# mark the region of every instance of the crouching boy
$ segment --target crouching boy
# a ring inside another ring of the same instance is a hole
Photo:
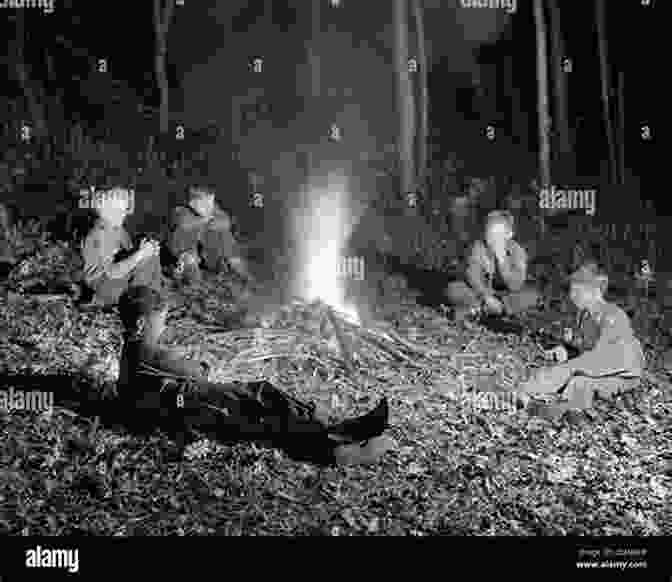
[[[606,301],[603,296],[608,284],[608,276],[593,261],[585,264],[570,277],[570,299],[580,310],[586,310],[598,329],[599,336],[593,348],[568,361],[554,367],[542,369],[538,374],[520,387],[522,403],[528,403],[532,394],[555,394],[562,391],[563,402],[546,409],[550,416],[559,416],[567,410],[589,411],[592,407],[595,394],[603,398],[610,398],[622,392],[631,390],[639,385],[644,365],[644,357],[640,342],[634,335],[630,320],[625,312],[618,305]]]
[[[200,280],[202,267],[212,272],[220,272],[229,266],[247,280],[251,278],[241,254],[241,250],[231,231],[231,216],[216,204],[214,190],[205,186],[194,186],[189,189],[189,199],[187,205],[177,207],[174,211],[172,219],[172,230],[169,242],[169,249],[177,262],[176,275],[187,283]]]
[[[332,425],[327,424],[327,415],[316,406],[293,399],[268,382],[263,381],[247,383],[209,383],[207,364],[187,359],[176,349],[170,349],[159,342],[166,329],[166,318],[169,306],[164,296],[147,287],[133,287],[121,297],[119,308],[124,334],[117,393],[124,410],[143,424],[155,422],[170,430],[178,429],[178,435],[196,429],[223,441],[256,441],[283,449],[292,459],[324,465],[374,463],[393,445],[382,433],[388,427],[388,406],[385,398],[369,414]]]
[[[539,295],[535,289],[526,284],[527,270],[527,253],[514,239],[514,217],[507,211],[493,211],[486,218],[484,238],[473,243],[468,258],[465,280],[450,283],[445,291],[450,303],[455,307],[456,319],[461,319],[475,308],[491,315],[517,314],[535,306],[539,299]]]
[[[164,284],[159,257],[159,243],[152,241],[144,240],[136,251],[123,224],[129,212],[130,194],[128,190],[121,188],[114,188],[109,190],[93,193],[89,206],[97,212],[97,220],[82,242],[83,280],[86,286],[93,291],[93,302],[102,305],[115,305],[122,293],[131,285],[142,285],[161,290]]]

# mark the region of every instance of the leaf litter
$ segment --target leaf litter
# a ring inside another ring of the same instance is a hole
[[[237,291],[224,276],[185,292],[171,316],[174,332],[169,344],[183,347],[187,356],[209,361],[212,381],[268,379],[295,397],[319,402],[337,418],[362,414],[385,395],[391,404],[391,432],[398,445],[378,466],[321,469],[289,460],[283,453],[246,443],[230,446],[202,439],[190,444],[180,459],[170,460],[163,454],[171,446],[160,432],[143,437],[97,422],[73,407],[57,406],[51,414],[0,411],[0,533],[62,535],[85,532],[106,535],[214,534],[219,535],[670,535],[671,389],[660,370],[649,369],[634,401],[598,402],[596,419],[585,427],[541,419],[508,407],[493,407],[466,396],[468,388],[493,386],[492,366],[482,374],[460,376],[454,357],[459,351],[485,355],[490,363],[505,356],[527,371],[542,364],[538,347],[530,338],[498,335],[479,327],[459,328],[435,310],[400,301],[365,328],[340,320],[355,364],[354,374],[348,369],[332,326],[325,324],[325,306],[293,300],[258,318],[245,320],[234,297]],[[105,401],[117,377],[122,332],[116,313],[79,309],[68,296],[47,300],[26,294],[12,278],[0,308],[0,347],[4,375],[17,373],[77,378],[80,399]],[[41,261],[59,261],[57,251],[41,254]],[[23,279],[34,275],[25,260],[21,265]],[[49,269],[34,268],[40,277]]]

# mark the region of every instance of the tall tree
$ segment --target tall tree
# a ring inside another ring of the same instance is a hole
[[[624,74],[621,70],[618,75],[618,94],[619,134],[619,158],[620,180],[621,185],[625,185],[626,181],[625,160],[625,137],[626,133],[625,129],[624,92]]]
[[[309,60],[311,71],[311,86],[312,90],[311,94],[313,99],[318,100],[321,96],[321,61],[319,53],[320,46],[321,22],[321,3],[319,0],[311,2],[312,9],[311,14],[311,36],[312,42],[308,49]]]
[[[616,155],[615,150],[614,131],[611,114],[610,101],[610,79],[608,61],[606,35],[605,5],[604,0],[596,0],[596,15],[601,84],[603,109],[603,118],[608,146],[610,170],[610,179],[612,184],[616,184],[618,180],[617,176]]]
[[[318,125],[325,122],[321,117],[322,79],[321,60],[319,52],[322,47],[320,39],[322,29],[321,24],[321,2],[312,0],[310,4],[311,8],[310,14],[311,18],[311,41],[308,46],[308,60],[310,72],[311,87],[309,108],[312,122]],[[314,158],[314,153],[310,147],[306,152],[306,165],[307,177],[306,184],[312,178],[317,162]]]
[[[13,43],[13,65],[15,76],[24,95],[32,123],[30,135],[39,139],[46,137],[48,133],[48,128],[46,116],[46,111],[42,97],[44,92],[31,77],[30,67],[26,60],[25,51],[25,35],[24,10],[15,10],[10,17],[15,23],[15,34]]]
[[[426,42],[423,11],[421,0],[411,0],[415,24],[417,38],[419,73],[420,107],[418,139],[418,155],[417,159],[418,173],[418,183],[424,186],[425,182],[427,167],[427,155],[429,128],[428,58],[426,48]]]
[[[154,0],[153,4],[155,40],[155,60],[154,58],[156,80],[160,93],[159,124],[161,134],[167,134],[169,127],[169,87],[166,68],[167,44],[168,31],[171,22],[174,9],[175,0],[162,0]]]
[[[564,60],[566,56],[564,39],[562,34],[561,13],[557,0],[548,0],[550,12],[550,23],[554,87],[555,88],[554,111],[555,116],[554,123],[554,133],[556,137],[555,152],[559,160],[567,162],[572,150],[569,133],[567,98],[567,73],[564,67]]]
[[[511,119],[510,129],[513,136],[522,145],[527,146],[529,139],[529,120],[527,108],[523,106],[522,99],[522,93],[515,76],[514,59],[513,55],[509,53],[503,56],[502,70],[503,84],[504,91],[509,101],[509,108]]]
[[[551,186],[549,130],[550,126],[548,95],[547,45],[546,40],[546,30],[542,0],[534,0],[534,15],[536,32],[537,50],[538,123],[539,131],[539,187],[543,189]],[[545,231],[545,224],[542,213],[542,235]]]
[[[416,202],[415,166],[414,161],[413,147],[415,130],[415,111],[413,86],[409,70],[408,25],[408,5],[406,0],[394,0],[393,7],[394,13],[393,17],[395,34],[395,70],[397,82],[397,108],[399,116],[400,128],[398,135],[398,149],[401,165],[401,182],[402,194],[408,203],[405,207],[412,213]]]

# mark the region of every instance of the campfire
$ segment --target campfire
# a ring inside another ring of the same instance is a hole
[[[347,180],[341,175],[329,173],[326,186],[322,188],[312,186],[307,190],[308,200],[303,214],[297,214],[295,222],[297,238],[301,243],[301,264],[303,268],[297,279],[297,295],[310,302],[321,301],[350,323],[360,324],[360,318],[354,304],[346,302],[345,281],[346,272],[342,267],[344,261],[343,252],[347,238],[351,231],[353,221],[348,202]]]

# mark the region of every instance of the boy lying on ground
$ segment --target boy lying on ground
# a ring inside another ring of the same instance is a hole
[[[302,403],[287,396],[268,382],[236,383],[225,384],[208,382],[207,365],[185,359],[178,351],[161,346],[160,339],[166,329],[167,303],[160,293],[147,287],[133,287],[122,296],[119,307],[124,330],[124,337],[117,393],[124,408],[143,415],[142,422],[167,421],[183,433],[195,428],[214,438],[231,442],[247,440],[269,444],[282,449],[293,459],[324,465],[374,463],[391,447],[391,441],[381,435],[388,425],[388,405],[385,399],[367,415],[329,426],[325,423],[327,415],[315,406]]]
[[[169,249],[177,261],[176,274],[186,283],[201,280],[201,266],[212,272],[218,272],[226,268],[227,264],[245,279],[251,279],[239,247],[231,232],[231,216],[221,209],[215,200],[215,195],[213,189],[203,186],[192,186],[189,192],[189,203],[185,206],[178,206],[174,211],[172,222],[172,230],[169,242]]]
[[[134,252],[131,240],[123,225],[128,213],[129,203],[129,191],[121,188],[114,188],[110,190],[96,192],[90,206],[97,211],[98,219],[82,243],[83,269],[83,281],[94,293],[94,303],[102,305],[115,305],[122,293],[131,285],[143,285],[162,290],[165,283],[162,275],[159,254],[159,243],[151,241],[144,240]]]
[[[593,261],[585,264],[570,277],[570,299],[579,309],[586,310],[598,327],[599,337],[594,347],[575,358],[553,367],[543,369],[534,377],[520,387],[522,402],[527,405],[530,401],[529,394],[554,394],[563,390],[564,402],[546,409],[545,413],[551,416],[559,416],[569,410],[587,411],[592,408],[594,394],[603,398],[612,397],[621,392],[632,390],[639,385],[644,365],[644,358],[641,344],[635,336],[628,315],[616,304],[607,302],[603,296],[608,284],[608,277]],[[566,354],[560,354],[560,360],[566,359]]]
[[[486,314],[496,315],[521,313],[535,306],[539,298],[538,292],[532,287],[525,284],[527,273],[527,253],[513,238],[514,232],[514,217],[507,211],[493,211],[487,216],[484,239],[476,241],[472,246],[468,259],[465,280],[450,283],[445,291],[450,303],[455,306],[457,320],[461,320],[475,308],[482,308]]]

